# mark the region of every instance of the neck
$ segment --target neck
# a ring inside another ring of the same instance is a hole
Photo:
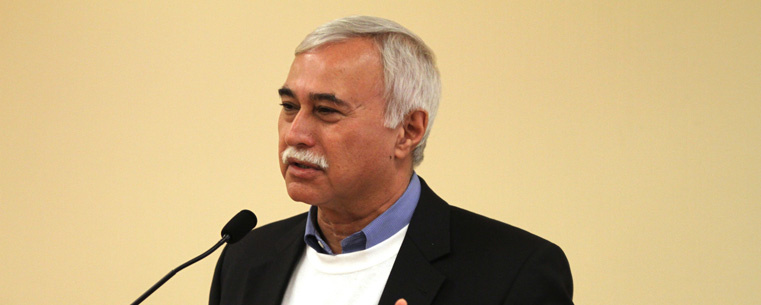
[[[325,240],[333,253],[338,254],[342,253],[341,241],[347,237],[355,233],[360,231],[391,207],[404,193],[408,186],[411,178],[411,173],[394,180],[390,185],[384,185],[383,188],[386,192],[387,196],[383,197],[379,200],[357,200],[348,204],[336,205],[329,205],[340,207],[338,208],[328,208],[318,207],[317,219],[317,223]]]

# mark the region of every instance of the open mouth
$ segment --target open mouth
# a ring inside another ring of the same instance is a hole
[[[301,161],[296,160],[294,159],[290,159],[288,163],[293,166],[304,169],[309,169],[322,170],[320,167],[314,164],[309,163]]]
[[[296,162],[297,163],[293,163],[294,166],[305,169],[314,168],[304,164]]]
[[[292,146],[288,146],[281,154],[282,163],[296,168],[305,169],[311,169],[325,171],[328,167],[328,165],[325,157],[312,151],[304,150],[299,150]]]

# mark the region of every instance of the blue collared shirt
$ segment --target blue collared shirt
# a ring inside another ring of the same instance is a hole
[[[420,180],[414,171],[409,185],[401,197],[387,210],[360,231],[353,234],[347,237],[341,241],[342,253],[349,253],[368,249],[384,241],[409,224],[419,199],[421,190]],[[319,232],[316,226],[317,207],[313,206],[309,209],[304,239],[307,245],[314,249],[319,253],[328,254],[334,254]]]

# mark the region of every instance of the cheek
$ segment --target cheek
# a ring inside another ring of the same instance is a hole
[[[277,161],[279,165],[281,172],[282,175],[285,176],[286,166],[282,161],[281,159],[282,155],[282,152],[287,148],[287,144],[285,143],[284,136],[284,131],[287,130],[284,126],[286,125],[284,124],[281,119],[278,123],[278,146]]]
[[[349,167],[355,166],[364,167],[378,165],[379,162],[386,160],[393,152],[393,148],[394,136],[386,130],[369,130],[366,128],[352,128],[350,132],[335,133],[330,133],[330,138],[325,141],[328,151],[328,157],[334,157],[336,162],[340,162]]]
[[[283,122],[282,119],[278,122],[278,146],[281,153],[287,146],[285,139],[285,138],[290,127],[291,126],[287,122]]]
[[[287,130],[287,123],[282,119],[284,118],[280,117],[277,124],[279,138],[282,140],[285,130]]]

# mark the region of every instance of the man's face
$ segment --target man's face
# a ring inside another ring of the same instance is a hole
[[[354,38],[343,42],[325,45],[306,53],[296,56],[280,94],[283,106],[278,122],[280,165],[289,195],[292,199],[325,208],[351,209],[354,202],[369,200],[384,200],[383,185],[395,174],[393,156],[398,130],[384,127],[383,73],[380,55],[372,42],[368,39]],[[323,168],[301,158],[290,158],[282,162],[283,152],[289,147],[324,157],[328,168]]]

